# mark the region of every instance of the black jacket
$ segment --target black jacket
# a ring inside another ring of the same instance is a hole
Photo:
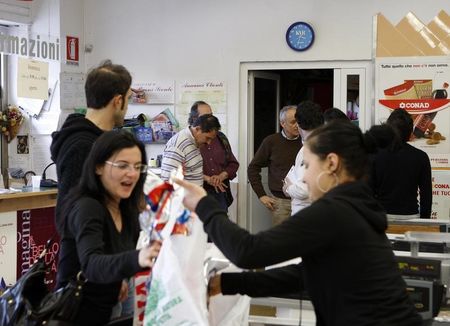
[[[423,151],[405,143],[399,149],[395,151],[384,149],[377,153],[374,158],[369,183],[373,190],[375,196],[383,206],[388,214],[410,215],[420,213],[420,218],[430,218],[432,205],[432,179],[430,161],[428,155]],[[419,190],[420,204],[418,202],[418,192]]]
[[[249,273],[231,274],[222,278],[222,291],[227,294],[239,293],[260,296],[278,295],[306,289],[314,306],[318,325],[406,325],[421,325],[421,318],[417,313],[406,291],[406,285],[398,269],[390,243],[384,233],[387,226],[386,216],[382,208],[373,197],[368,186],[360,182],[353,182],[337,186],[311,205],[277,226],[253,235],[233,223],[211,198],[206,197],[199,202],[196,212],[204,224],[204,229],[226,257],[239,267],[246,268],[258,268],[275,264],[294,258],[302,257],[302,263],[297,266],[293,265],[261,273]]]
[[[61,231],[60,222],[61,207],[70,189],[76,185],[79,181],[84,163],[95,140],[104,132],[89,120],[85,118],[83,114],[70,114],[66,120],[60,130],[52,134],[51,155],[52,160],[56,163],[56,167],[58,180],[58,194],[56,208],[56,223],[58,231]]]

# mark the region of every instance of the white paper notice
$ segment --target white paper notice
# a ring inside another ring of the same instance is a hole
[[[49,64],[46,62],[42,62],[34,60],[23,58],[19,58],[18,62],[17,91],[17,96],[20,97],[37,99],[46,100],[48,99],[48,80]]]
[[[223,131],[226,131],[227,109],[227,104],[226,99],[227,95],[226,90],[226,86],[224,81],[184,81],[179,84],[177,93],[179,97],[177,102],[176,117],[180,122],[181,128],[186,127],[191,105],[195,102],[200,100],[204,101],[210,105],[214,115],[218,117]]]
[[[32,170],[38,175],[42,174],[44,169],[51,161],[50,147],[52,139],[50,135],[41,135],[37,136],[31,136],[31,142],[30,146],[32,159]]]
[[[84,86],[85,84],[85,75],[81,73],[60,73],[60,103],[61,109],[67,109],[86,108],[86,102]]]

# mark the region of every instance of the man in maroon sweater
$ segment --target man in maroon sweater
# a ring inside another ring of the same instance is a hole
[[[299,129],[295,118],[296,106],[284,106],[280,112],[280,123],[282,128],[281,132],[270,135],[264,139],[254,157],[248,167],[248,177],[251,185],[256,194],[263,205],[272,212],[273,220],[273,224],[281,223],[285,219],[291,216],[291,204],[290,198],[285,196],[282,190],[283,180],[291,167],[294,164],[296,156],[302,146],[302,142],[299,136]],[[272,195],[267,195],[261,180],[261,169],[268,166],[268,181],[269,189]]]
[[[230,180],[235,179],[239,166],[239,164],[233,153],[229,142],[225,134],[219,131],[216,138],[213,139],[210,144],[200,147],[200,151],[203,159],[204,187],[206,191],[214,197],[220,204],[223,209],[227,211],[233,200],[233,197],[230,188]],[[188,123],[192,125],[197,118],[205,114],[212,114],[212,110],[209,104],[203,101],[197,101],[192,106],[190,111]]]

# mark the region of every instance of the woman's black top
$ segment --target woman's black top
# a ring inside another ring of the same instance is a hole
[[[257,234],[251,234],[230,221],[226,214],[212,198],[206,197],[199,202],[196,211],[203,223],[205,231],[226,257],[239,267],[251,269],[264,267],[302,256],[302,263],[264,272],[253,272],[222,274],[222,293],[227,294],[241,293],[253,296],[266,296],[288,294],[306,289],[314,306],[318,326],[340,325],[344,326],[367,325],[421,325],[421,318],[416,311],[406,291],[406,285],[396,263],[390,243],[385,234],[387,222],[384,210],[374,198],[368,186],[361,182],[353,182],[337,186],[311,205],[275,227]]]
[[[119,233],[107,208],[100,202],[94,198],[84,197],[77,201],[66,218],[64,232],[61,236],[61,245],[57,276],[58,287],[62,286],[75,277],[81,269],[88,280],[82,291],[83,298],[76,322],[83,325],[101,325],[107,323],[110,317],[112,308],[117,302],[122,281],[142,270],[138,264],[138,253],[135,249],[139,232],[138,215],[128,216],[122,212],[122,229]]]

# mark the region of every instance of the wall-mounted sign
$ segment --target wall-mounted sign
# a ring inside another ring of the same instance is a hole
[[[46,62],[37,61],[24,58],[20,57],[18,61],[18,65],[17,92],[17,96],[26,98],[46,100],[48,99],[48,78],[49,64]]]
[[[173,104],[175,100],[175,86],[173,81],[169,82],[161,82],[151,82],[135,83],[131,86],[132,94],[132,103],[149,104]]]
[[[21,35],[16,35],[0,32],[0,52],[5,54],[25,56],[27,57],[48,60],[53,60],[60,61],[60,46],[58,37],[40,35],[36,34],[30,34],[25,36]]]
[[[79,38],[77,37],[70,36],[66,36],[66,63],[78,65],[79,61]]]

